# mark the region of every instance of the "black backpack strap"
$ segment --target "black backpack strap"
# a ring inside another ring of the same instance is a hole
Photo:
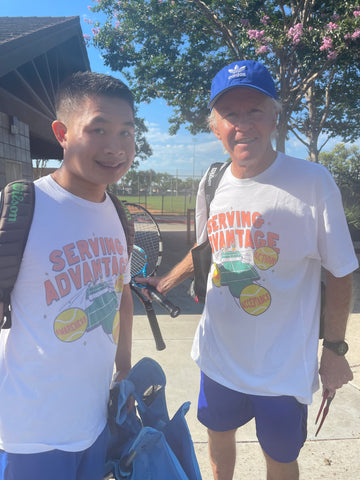
[[[205,195],[207,210],[207,217],[209,217],[210,204],[214,197],[215,192],[226,169],[232,162],[214,162],[210,167],[207,174],[205,181]]]
[[[10,306],[10,294],[17,278],[24,251],[33,217],[35,202],[35,188],[33,182],[29,180],[17,180],[6,185],[1,193],[0,214],[0,301],[4,302],[4,318],[0,320],[0,326],[3,328],[10,328],[11,324]]]
[[[122,201],[115,195],[110,192],[107,192],[109,196],[113,202],[118,214],[123,227],[127,243],[128,255],[130,256],[133,248],[135,233],[133,220],[130,213],[126,207],[126,202]]]

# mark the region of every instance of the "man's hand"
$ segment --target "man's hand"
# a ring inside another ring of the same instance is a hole
[[[344,356],[340,356],[328,349],[324,347],[321,358],[319,372],[323,387],[323,391],[328,390],[330,397],[334,396],[336,389],[338,389],[353,379],[353,375],[349,365],[345,357]]]
[[[183,259],[183,260],[176,265],[170,272],[165,275],[161,277],[157,277],[137,278],[134,280],[138,283],[149,284],[157,289],[161,294],[165,295],[172,289],[181,283],[187,278],[193,274],[194,270],[191,249]],[[150,300],[152,300],[146,292],[145,292]]]
[[[145,278],[141,277],[135,277],[135,282],[141,284],[143,284],[146,288],[146,284],[150,285],[159,291],[161,294],[166,295],[166,294],[171,288],[166,281],[166,277],[149,277]],[[149,300],[153,300],[152,299],[145,288],[145,292],[144,292]]]

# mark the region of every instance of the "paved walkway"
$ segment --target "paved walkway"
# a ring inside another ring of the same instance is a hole
[[[301,480],[312,480],[336,478],[340,480],[353,480],[360,479],[360,271],[355,274],[355,302],[348,328],[347,337],[350,347],[347,357],[354,373],[354,380],[339,391],[331,406],[329,415],[318,437],[315,437],[316,428],[314,424],[316,414],[321,402],[321,395],[318,391],[314,396],[314,403],[309,407],[308,439],[299,457]],[[169,294],[170,299],[182,308],[182,314],[173,320],[159,308],[158,318],[167,348],[160,352],[156,351],[148,322],[140,304],[135,303],[133,363],[145,356],[152,357],[160,363],[167,376],[166,394],[170,418],[183,402],[190,400],[191,406],[187,419],[194,443],[203,480],[212,480],[207,451],[207,437],[205,429],[196,419],[196,411],[199,377],[198,368],[190,358],[192,340],[202,309],[186,294],[188,283],[184,282]],[[254,424],[251,422],[237,432],[237,452],[238,456],[234,480],[250,479],[259,480],[265,479],[265,466],[261,451],[256,440]],[[186,226],[178,224],[161,224],[165,253],[160,272],[165,272],[183,257],[189,247],[187,243]]]

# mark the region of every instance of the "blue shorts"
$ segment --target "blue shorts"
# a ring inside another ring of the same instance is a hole
[[[276,461],[283,463],[289,463],[296,460],[307,436],[307,405],[301,404],[293,396],[262,396],[246,394],[232,390],[219,384],[208,377],[202,371],[198,407],[198,420],[211,430],[221,432],[237,429],[254,418],[256,423],[256,433],[260,444],[265,453]]]
[[[109,436],[109,432],[106,427],[105,429],[92,446],[85,450],[80,452],[67,452],[59,450],[53,450],[45,452],[32,454],[14,454],[5,452],[0,449],[0,480],[21,480],[25,479],[44,480],[103,480],[104,476],[106,454]]]

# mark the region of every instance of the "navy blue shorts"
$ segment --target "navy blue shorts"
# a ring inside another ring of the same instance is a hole
[[[211,430],[221,432],[237,429],[254,418],[256,423],[256,433],[260,444],[265,453],[276,461],[283,463],[289,463],[296,460],[307,436],[307,405],[301,404],[293,396],[262,396],[246,394],[232,390],[219,384],[208,377],[202,371],[198,407],[198,420]]]
[[[0,480],[18,480],[25,479],[48,480],[103,480],[104,476],[106,454],[109,436],[108,428],[105,429],[92,446],[85,450],[80,452],[67,452],[59,450],[53,450],[40,453],[30,454],[14,454],[5,452],[0,449]]]

